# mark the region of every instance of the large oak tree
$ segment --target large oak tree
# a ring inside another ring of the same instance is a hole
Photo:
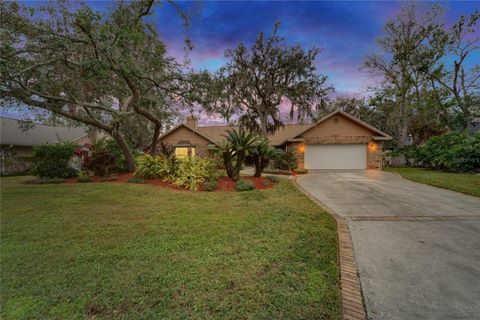
[[[141,1],[115,3],[114,8],[105,12],[97,12],[83,4],[76,10],[70,2],[59,2],[35,9],[19,5],[14,2],[2,2],[1,65],[1,94],[6,106],[18,104],[32,108],[38,108],[104,130],[116,140],[125,155],[130,172],[135,169],[135,162],[124,134],[124,126],[140,116],[152,126],[150,152],[155,154],[159,134],[174,114],[173,105],[192,102],[191,84],[181,65],[167,54],[165,46],[152,23],[151,15],[155,4],[153,0]]]
[[[277,34],[280,24],[276,23],[269,38],[262,33],[259,34],[254,44],[249,49],[242,43],[235,49],[226,51],[225,56],[230,60],[217,74],[217,82],[215,98],[209,106],[211,110],[218,112],[227,118],[235,115],[239,115],[239,124],[243,127],[260,133],[264,136],[277,130],[283,123],[280,113],[280,107],[283,103],[289,107],[291,119],[296,114],[298,118],[305,118],[313,115],[313,111],[320,105],[331,88],[326,85],[327,77],[318,73],[314,62],[320,50],[315,48],[305,51],[298,45],[288,46],[282,37]]]

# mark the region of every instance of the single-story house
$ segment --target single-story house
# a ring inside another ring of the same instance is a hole
[[[313,124],[287,124],[269,137],[270,142],[273,146],[296,151],[299,168],[312,169],[382,169],[382,150],[384,141],[392,139],[391,136],[342,111],[335,111]],[[226,130],[236,128],[232,126],[199,126],[196,117],[189,116],[185,122],[174,127],[159,138],[160,143],[174,146],[176,155],[184,155],[207,154],[207,144],[223,140]]]
[[[14,156],[27,157],[32,155],[33,147],[47,143],[53,143],[70,141],[81,146],[87,143],[93,144],[100,136],[99,132],[84,126],[78,127],[66,127],[50,126],[39,124],[35,124],[27,130],[22,130],[19,120],[5,117],[1,117],[1,123],[0,148],[2,155],[8,154]]]

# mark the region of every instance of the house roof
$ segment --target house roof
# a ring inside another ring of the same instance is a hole
[[[310,129],[325,121],[335,115],[340,114],[367,128],[378,135],[372,137],[377,140],[389,140],[393,138],[385,133],[352,116],[345,112],[339,110],[331,113],[314,124],[286,124],[278,129],[274,134],[269,135],[270,143],[275,146],[280,146],[288,142],[298,140],[297,137],[308,131]],[[174,127],[159,138],[160,140],[182,126],[212,142],[222,141],[227,130],[232,129],[236,129],[237,127],[229,125],[223,126],[201,126],[195,129],[183,123]]]
[[[345,112],[340,110],[338,110],[329,114],[318,121],[315,124],[311,125],[307,128],[306,128],[302,131],[293,135],[282,143],[282,144],[288,141],[291,141],[303,134],[312,128],[315,127],[320,124],[334,116],[338,114],[342,115],[359,124],[378,134],[378,136],[374,136],[373,138],[377,140],[391,140],[392,138],[391,136],[356,118]]]
[[[47,143],[53,143],[63,141],[71,141],[73,142],[83,137],[88,134],[88,127],[64,127],[48,126],[39,124],[35,124],[34,127],[26,131],[22,131],[19,120],[3,117],[1,117],[1,125],[0,144],[5,145],[35,146]]]

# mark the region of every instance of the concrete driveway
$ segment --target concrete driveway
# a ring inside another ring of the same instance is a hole
[[[391,173],[375,171],[314,171],[297,179],[298,183],[321,202],[338,214],[347,218],[351,234],[367,311],[370,319],[479,319],[480,308],[480,198],[461,194],[409,181]],[[421,216],[424,221],[411,221],[413,216]]]

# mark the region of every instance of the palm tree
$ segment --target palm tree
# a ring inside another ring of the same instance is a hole
[[[259,143],[255,145],[254,149],[251,152],[251,157],[253,158],[255,169],[254,177],[260,177],[262,172],[266,168],[270,161],[274,159],[282,156],[283,150],[272,147],[269,143],[268,139],[262,139]]]
[[[239,180],[239,174],[245,159],[254,149],[259,139],[257,135],[251,132],[247,132],[243,130],[228,130],[224,136],[226,140],[212,144],[209,149],[223,159],[225,168],[228,176],[234,181]]]

